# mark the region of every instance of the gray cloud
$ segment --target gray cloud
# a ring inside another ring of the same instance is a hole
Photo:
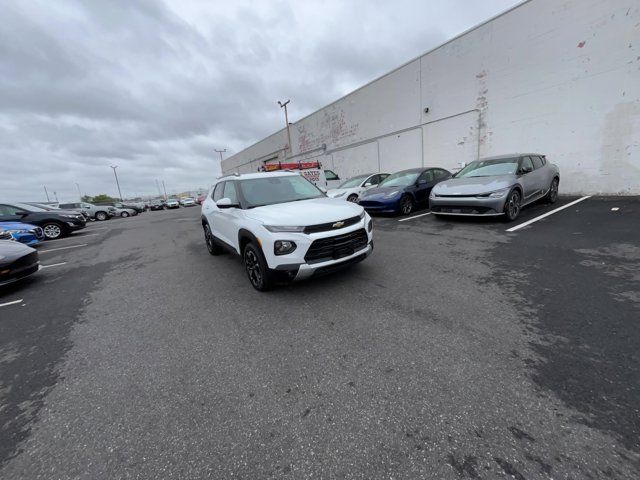
[[[43,184],[62,200],[73,200],[77,194],[76,181],[87,194],[117,193],[109,165],[117,163],[124,195],[157,194],[155,180],[164,178],[169,190],[175,191],[208,186],[219,170],[214,148],[226,148],[229,155],[282,127],[283,119],[275,100],[291,98],[291,116],[294,121],[513,4],[515,0],[493,0],[471,6],[463,0],[435,4],[405,0],[397,2],[283,1],[266,2],[134,1],[11,1],[3,3],[3,20],[0,24],[0,198],[5,199],[38,200],[44,198]]]

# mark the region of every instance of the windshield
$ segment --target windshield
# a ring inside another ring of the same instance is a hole
[[[507,175],[512,175],[516,173],[518,165],[518,158],[503,158],[505,159],[482,160],[472,162],[466,166],[455,175],[455,178],[460,178],[481,177]]]
[[[400,186],[408,186],[414,184],[421,172],[422,171],[410,170],[408,171],[403,171],[395,173],[389,176],[378,185],[379,187]]]
[[[287,176],[276,176],[242,180],[237,183],[239,186],[248,208],[310,199],[324,197],[324,193],[313,184],[300,175],[289,175]]]
[[[16,203],[15,206],[22,209],[26,211],[35,212],[45,212],[48,211],[44,209],[36,206],[20,203]]]
[[[364,175],[362,176],[354,177],[347,180],[341,184],[338,188],[348,188],[360,186],[361,183],[367,178],[368,178],[368,175]]]

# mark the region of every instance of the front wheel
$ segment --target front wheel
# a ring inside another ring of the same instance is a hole
[[[61,225],[55,222],[51,222],[46,224],[42,227],[45,237],[50,240],[58,239],[64,235],[64,231]]]
[[[130,214],[129,213],[125,211],[126,212],[122,212],[121,214],[122,215],[120,216],[125,218],[130,216]]]
[[[547,194],[545,197],[545,201],[550,204],[556,203],[558,196],[559,179],[556,176],[552,181]]]
[[[509,194],[505,203],[504,209],[505,219],[509,222],[514,221],[518,216],[520,212],[521,206],[521,196],[519,190],[513,189]]]
[[[413,210],[414,206],[412,197],[409,195],[405,195],[401,198],[400,202],[400,206],[399,209],[401,214],[404,215],[409,215]]]
[[[102,221],[107,220],[108,216],[106,212],[100,211],[95,214],[95,219],[99,221]]]
[[[252,285],[256,290],[261,291],[269,290],[272,286],[272,282],[270,273],[265,259],[259,247],[254,242],[250,242],[245,247],[243,257],[246,271],[249,279]]]
[[[347,197],[347,201],[354,203],[356,203],[358,200],[358,195],[354,194],[352,194]]]

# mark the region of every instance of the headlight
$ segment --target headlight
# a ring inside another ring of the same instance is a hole
[[[363,210],[359,216],[360,219],[364,219],[366,214],[364,210]]]
[[[492,192],[488,194],[488,197],[491,198],[499,198],[503,196],[507,193],[509,189],[507,188],[508,189],[504,189]]]
[[[279,240],[274,243],[274,255],[284,255],[293,252],[296,248],[296,244],[292,241],[283,240]]]
[[[265,228],[271,232],[303,232],[305,228],[304,226],[269,226],[265,225]]]
[[[384,195],[384,198],[391,198],[395,196],[399,193],[400,193],[400,190],[396,190],[388,193]]]
[[[346,193],[347,192],[341,192],[339,193],[338,193],[332,196],[334,196],[334,198],[335,198],[344,196]]]
[[[23,229],[10,229],[12,230],[7,230],[5,231],[11,234],[17,233],[15,234],[22,233],[29,233],[29,230]]]

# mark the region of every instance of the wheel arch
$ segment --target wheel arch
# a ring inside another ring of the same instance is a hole
[[[241,228],[238,233],[238,249],[239,249],[238,253],[241,255],[247,243],[254,241],[259,247],[262,251],[262,245],[258,238],[251,232],[245,228]]]

